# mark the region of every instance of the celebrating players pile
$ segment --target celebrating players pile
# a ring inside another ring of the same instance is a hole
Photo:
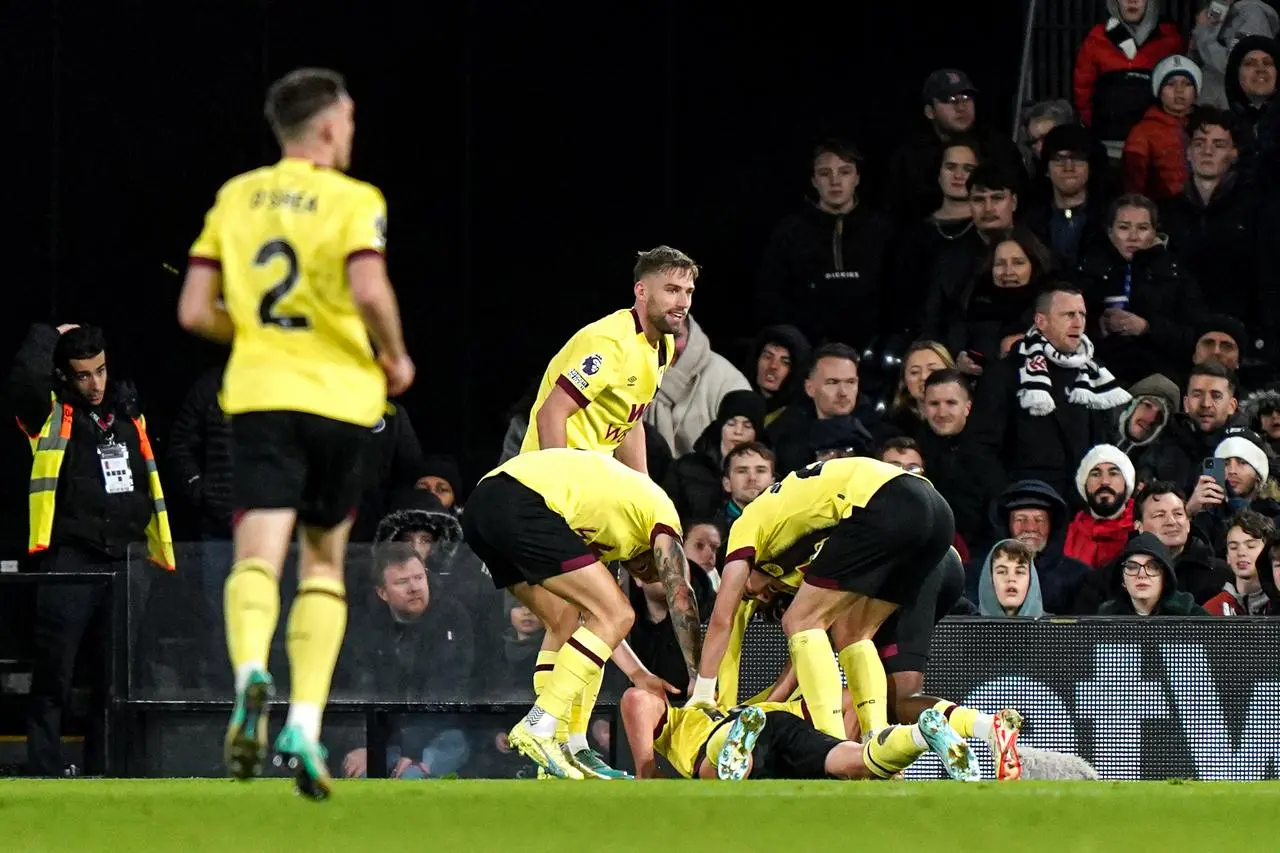
[[[547,628],[533,677],[537,701],[509,734],[509,743],[554,778],[626,779],[587,744],[585,732],[610,657],[635,685],[623,698],[624,723],[641,778],[656,775],[655,752],[690,778],[893,778],[928,750],[936,751],[952,779],[978,779],[980,769],[963,737],[984,736],[992,747],[998,779],[1019,778],[1017,711],[988,715],[920,694],[932,627],[955,599],[954,521],[948,506],[925,479],[875,460],[837,458],[796,471],[748,506],[732,528],[723,580],[704,644],[675,506],[647,474],[643,418],[675,353],[674,335],[690,308],[699,266],[679,250],[662,246],[640,254],[633,273],[635,303],[579,330],[551,360],[535,401],[521,453],[481,479],[462,518],[465,538],[494,579],[540,617]],[[225,741],[227,768],[238,779],[257,775],[265,762],[267,712],[274,684],[265,664],[278,617],[280,576],[295,529],[301,551],[298,592],[287,623],[292,692],[287,723],[276,742],[277,762],[294,770],[298,792],[322,800],[332,789],[319,727],[346,621],[343,558],[359,491],[364,445],[389,396],[404,393],[414,378],[384,260],[386,207],[378,189],[345,176],[354,137],[354,106],[340,75],[308,68],[287,75],[268,90],[266,113],[285,155],[277,164],[238,176],[224,184],[194,246],[178,309],[184,329],[233,347],[221,396],[234,441],[235,563],[224,589],[228,644],[237,693]],[[635,616],[609,564],[615,561],[641,581],[661,581],[689,675],[689,685],[671,686],[647,670],[624,642]],[[743,633],[758,604],[793,595],[783,619],[792,662],[769,690],[739,706],[736,694]],[[687,707],[672,708],[667,694],[691,691]]]

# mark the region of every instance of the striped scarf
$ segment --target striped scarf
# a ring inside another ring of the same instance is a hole
[[[1107,368],[1093,360],[1094,346],[1087,336],[1082,335],[1080,345],[1075,353],[1065,354],[1059,351],[1033,326],[1018,345],[1017,354],[1022,363],[1018,371],[1019,383],[1017,394],[1021,406],[1031,414],[1037,416],[1049,415],[1057,408],[1052,393],[1052,381],[1049,369],[1050,364],[1074,369],[1078,372],[1066,399],[1071,403],[1092,409],[1103,410],[1126,404],[1131,398]]]

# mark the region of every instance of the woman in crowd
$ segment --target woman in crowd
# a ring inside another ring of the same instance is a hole
[[[917,438],[920,431],[928,429],[920,409],[923,400],[925,383],[931,373],[944,368],[955,368],[956,364],[947,348],[936,341],[920,340],[912,344],[903,358],[901,372],[896,392],[886,417],[887,422],[902,435]]]

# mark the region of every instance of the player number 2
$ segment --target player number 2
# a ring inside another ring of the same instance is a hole
[[[255,266],[267,266],[277,257],[283,257],[287,265],[284,277],[264,294],[259,306],[259,318],[263,325],[275,325],[285,329],[304,329],[310,327],[310,322],[305,316],[295,315],[283,315],[275,313],[276,306],[297,284],[299,276],[297,253],[290,243],[282,239],[275,239],[263,244],[254,259]]]

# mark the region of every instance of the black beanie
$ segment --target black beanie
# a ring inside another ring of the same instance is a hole
[[[420,477],[433,476],[438,477],[448,482],[452,487],[456,495],[460,494],[462,484],[459,466],[456,461],[451,455],[443,454],[432,454],[425,457]]]
[[[716,420],[721,426],[731,418],[740,416],[745,417],[752,423],[755,429],[757,441],[764,441],[764,421],[766,412],[765,401],[760,395],[753,391],[747,390],[740,390],[727,393],[721,400],[717,413]]]
[[[1072,123],[1055,126],[1045,136],[1042,143],[1043,159],[1047,161],[1059,152],[1066,151],[1087,157],[1093,150],[1094,143],[1090,132],[1082,126]]]

